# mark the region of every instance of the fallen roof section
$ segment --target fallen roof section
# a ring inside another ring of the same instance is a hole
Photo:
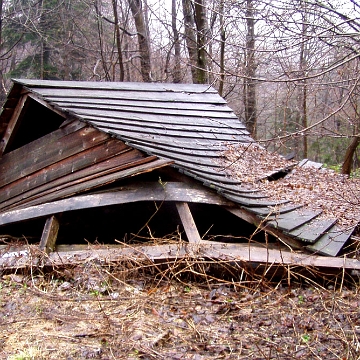
[[[346,229],[339,225],[339,218],[323,219],[321,208],[311,209],[284,196],[280,197],[272,196],[268,190],[257,185],[265,181],[275,183],[279,173],[283,177],[294,168],[295,163],[278,157],[273,161],[274,156],[257,145],[246,130],[244,125],[212,87],[205,85],[179,84],[117,83],[28,80],[14,80],[14,85],[9,94],[0,118],[1,153],[0,164],[0,224],[7,224],[35,217],[50,216],[79,207],[106,206],[110,204],[107,199],[112,198],[118,201],[137,201],[135,196],[118,187],[113,189],[111,195],[97,193],[97,188],[124,179],[171,166],[188,178],[196,180],[200,184],[205,198],[220,203],[237,216],[270,232],[292,246],[306,248],[320,254],[336,256],[351,234],[354,226]],[[174,184],[147,184],[149,191],[144,190],[145,198],[151,202],[154,189],[162,198]],[[245,155],[254,149],[263,153],[252,168]],[[231,146],[242,148],[235,155],[235,159],[227,162],[226,154]],[[242,162],[247,174],[228,171],[232,166]],[[192,201],[182,193],[176,198],[167,197],[172,201],[181,203]],[[43,113],[41,122],[36,125],[37,117],[25,115],[31,111],[35,114]],[[257,168],[256,182],[247,180],[255,174]],[[141,194],[141,186],[137,185],[137,197]]]

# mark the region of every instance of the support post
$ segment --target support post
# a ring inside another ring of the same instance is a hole
[[[59,229],[59,222],[57,218],[53,215],[47,219],[44,227],[39,247],[40,247],[40,250],[45,252],[48,254],[54,250],[57,237]]]
[[[177,210],[179,214],[181,220],[186,234],[189,242],[192,243],[198,243],[202,242],[202,240],[199,233],[192,215],[189,207],[188,203],[184,202],[177,202],[176,204]]]

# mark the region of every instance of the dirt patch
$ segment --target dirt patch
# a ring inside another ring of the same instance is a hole
[[[79,267],[41,273],[18,274],[14,273],[2,275],[0,283],[0,358],[6,359],[226,359],[358,359],[360,355],[360,322],[359,311],[360,303],[357,285],[346,287],[341,279],[316,284],[306,279],[304,284],[297,283],[295,273],[289,284],[289,278],[272,281],[245,277],[240,280],[231,279],[225,280],[204,273],[200,265],[183,264],[161,270],[143,264],[142,267],[124,264],[109,268],[90,261]]]

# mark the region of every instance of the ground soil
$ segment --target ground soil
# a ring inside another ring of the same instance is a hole
[[[124,264],[108,267],[89,262],[79,267],[36,271],[2,273],[0,283],[0,359],[11,359],[205,359],[360,359],[360,323],[358,279],[337,277],[316,279],[300,277],[293,273],[289,276],[270,280],[264,276],[250,279],[248,275],[236,282],[228,276],[222,277],[212,275],[211,270],[189,264],[165,269],[154,267]]]

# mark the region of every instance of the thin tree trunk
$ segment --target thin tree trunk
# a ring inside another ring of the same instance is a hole
[[[225,61],[225,45],[226,37],[224,23],[224,0],[221,0],[219,8],[220,20],[220,71],[220,75],[219,92],[220,96],[223,96],[224,85],[225,75],[224,67]]]
[[[197,83],[204,84],[208,82],[207,69],[207,55],[206,50],[207,26],[207,20],[206,13],[205,0],[195,0],[195,20],[197,28]]]
[[[142,4],[141,0],[128,0],[131,11],[134,19],[138,37],[138,41],[140,56],[141,71],[142,77],[144,82],[151,82],[151,69],[150,46],[150,42],[145,19],[145,15],[142,8]]]
[[[351,141],[346,151],[343,164],[342,165],[341,173],[344,174],[350,175],[351,174],[353,158],[356,150],[358,146],[360,143],[360,136],[354,136]]]
[[[174,59],[173,82],[176,83],[180,83],[181,81],[180,53],[181,47],[180,49],[179,33],[177,27],[177,23],[176,4],[176,0],[172,0],[172,28],[174,39],[174,50],[175,54]]]
[[[124,68],[122,51],[121,46],[121,38],[119,22],[117,6],[117,0],[112,0],[113,9],[115,25],[116,41],[117,48],[118,52],[119,70],[120,71],[119,75],[119,79],[121,82],[124,81]]]
[[[193,83],[198,83],[197,70],[197,48],[196,29],[193,10],[191,0],[182,0],[184,20],[185,38],[188,51],[192,77]]]
[[[257,68],[255,56],[255,22],[254,15],[253,0],[247,0],[246,16],[247,32],[246,40],[245,61],[245,67],[244,90],[243,95],[244,99],[245,117],[245,123],[248,130],[254,139],[256,137],[257,109],[256,98],[256,83],[254,79],[256,74],[256,68]]]

